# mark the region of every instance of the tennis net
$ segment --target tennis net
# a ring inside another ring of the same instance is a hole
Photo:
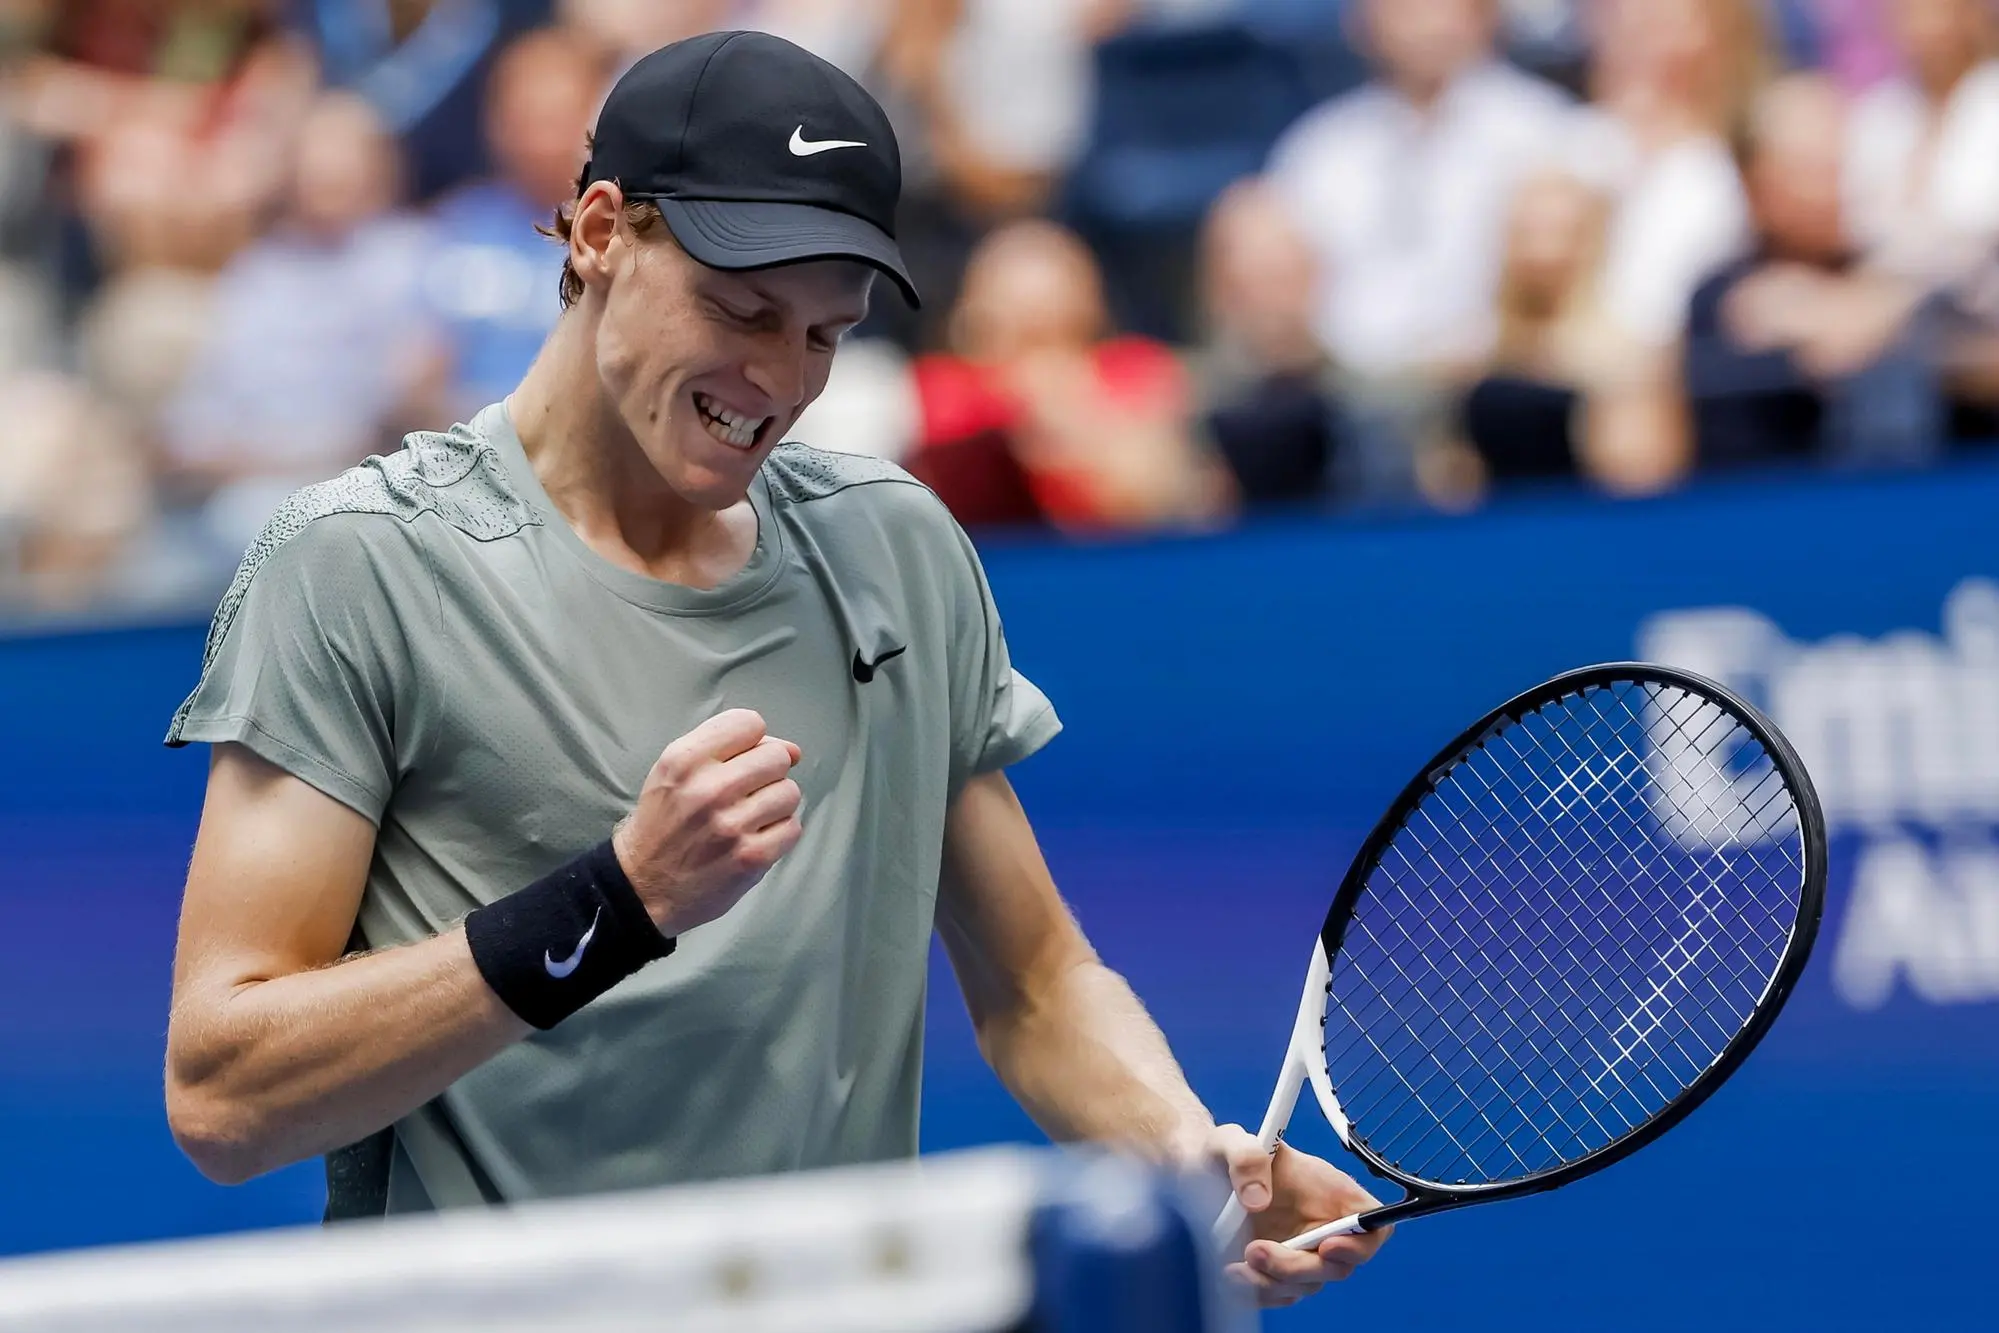
[[[444,1333],[602,1333],[664,1329],[683,1333],[1114,1333],[1209,1333],[1253,1327],[1220,1289],[1198,1219],[1203,1205],[1184,1186],[1119,1157],[995,1148],[906,1163],[576,1200],[65,1254],[0,1263],[0,1327],[19,1333]]]

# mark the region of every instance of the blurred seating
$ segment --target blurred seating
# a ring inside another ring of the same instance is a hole
[[[907,187],[898,231],[926,308],[879,299],[797,433],[823,446],[908,460],[967,521],[1038,522],[1077,532],[1199,525],[1262,502],[1466,505],[1507,486],[1577,479],[1617,492],[1657,491],[1705,468],[1829,463],[1910,465],[1999,436],[1999,13],[1985,0],[286,0],[23,0],[0,26],[0,396],[20,414],[0,427],[1,596],[68,599],[134,589],[175,558],[224,565],[284,490],[509,392],[556,316],[560,249],[533,231],[572,189],[585,126],[606,82],[657,44],[727,25],[798,39],[875,88],[899,126]],[[69,484],[73,475],[105,477],[101,505]],[[1758,97],[1782,68],[1823,70]],[[370,106],[379,133],[334,107]]]
[[[400,183],[395,146],[367,103],[350,94],[323,94],[301,130],[294,181],[284,221],[234,260],[218,281],[208,333],[162,421],[165,460],[179,489],[205,503],[215,538],[223,547],[242,550],[286,491],[331,476],[415,426],[435,421],[436,336],[421,305],[420,277],[428,243],[420,223],[396,207]]]
[[[585,157],[585,140],[600,91],[601,70],[588,47],[564,29],[542,29],[515,39],[494,64],[486,88],[485,135],[495,175],[462,186],[438,202],[431,211],[433,248],[424,266],[424,296],[438,323],[447,359],[443,407],[456,420],[508,395],[527,370],[560,312],[558,288],[564,250],[537,231],[572,194]]]
[[[1310,103],[1304,69],[1289,51],[1243,24],[1193,28],[1137,29],[1099,43],[1095,53],[1096,100],[1086,147],[1064,186],[1060,214],[1102,256],[1111,310],[1119,326],[1148,336],[1185,342],[1194,326],[1190,276],[1196,237],[1207,208],[1231,182],[1259,171],[1271,145]]]
[[[366,100],[401,143],[409,192],[414,198],[428,199],[487,170],[482,134],[481,91],[490,61],[507,32],[510,7],[502,0],[292,0],[296,20],[313,42],[327,86],[348,89]]]

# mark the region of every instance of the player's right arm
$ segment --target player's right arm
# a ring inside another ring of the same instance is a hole
[[[165,1080],[168,1121],[183,1152],[210,1178],[228,1184],[365,1137],[430,1099],[459,1077],[531,1030],[484,984],[460,927],[420,943],[342,960],[357,915],[375,840],[375,826],[355,811],[236,744],[215,745],[203,814],[186,884],[175,961]]]
[[[176,1141],[206,1176],[229,1184],[364,1138],[431,1100],[458,1078],[532,1030],[486,985],[460,925],[422,942],[345,958],[374,849],[375,827],[366,817],[235,743],[215,746],[207,795],[185,893],[175,965],[166,1072],[166,1109]],[[669,937],[722,915],[797,841],[799,790],[787,776],[798,747],[768,735],[757,713],[731,709],[666,746],[613,842],[621,864],[656,926]]]

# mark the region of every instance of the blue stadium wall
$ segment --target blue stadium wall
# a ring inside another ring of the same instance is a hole
[[[1833,894],[1810,975],[1756,1060],[1669,1139],[1608,1173],[1555,1195],[1411,1224],[1364,1279],[1269,1324],[1430,1329],[1989,1327],[1994,1215],[1983,1185],[1999,1115],[1999,581],[1999,469],[1980,466],[1924,476],[1715,485],[1664,501],[1604,506],[1561,496],[1515,501],[1466,520],[1266,521],[1221,538],[1072,549],[1003,539],[986,550],[1017,662],[1058,702],[1068,731],[1016,774],[1062,883],[1103,954],[1133,980],[1218,1114],[1254,1121],[1275,1071],[1313,930],[1346,857],[1396,788],[1457,727],[1514,690],[1571,665],[1649,653],[1727,677],[1770,706],[1811,763],[1833,819]],[[173,627],[0,641],[0,1253],[309,1220],[320,1205],[317,1169],[300,1167],[230,1191],[206,1184],[177,1156],[163,1124],[158,1087],[176,896],[198,809],[204,759],[156,743],[199,658],[200,628]],[[1034,1134],[977,1060],[949,973],[935,975],[925,1135],[931,1149]],[[1313,1123],[1295,1137],[1324,1150],[1329,1136]]]

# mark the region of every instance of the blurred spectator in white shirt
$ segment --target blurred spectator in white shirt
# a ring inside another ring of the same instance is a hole
[[[1999,60],[1995,60],[1995,21],[1992,0],[1892,0],[1894,31],[1906,63],[1907,75],[1875,86],[1856,106],[1849,133],[1845,185],[1849,223],[1870,265],[1932,285],[1946,284],[1977,269],[1999,245]]]
[[[438,358],[419,294],[427,238],[420,224],[396,209],[400,170],[395,147],[368,104],[349,94],[327,94],[316,103],[300,132],[288,213],[277,230],[242,253],[219,278],[209,334],[163,423],[167,463],[183,484],[218,489],[208,507],[216,537],[231,546],[248,539],[288,489],[330,476],[434,414],[422,405]]]
[[[1269,176],[1316,254],[1320,295],[1313,323],[1339,370],[1352,435],[1351,486],[1361,497],[1400,497],[1415,493],[1425,451],[1444,440],[1457,385],[1486,355],[1494,335],[1494,302],[1505,213],[1518,180],[1560,145],[1572,112],[1565,95],[1495,59],[1497,13],[1493,0],[1360,0],[1354,11],[1357,38],[1378,69],[1374,81],[1311,112],[1284,136],[1272,154]]]
[[[1475,359],[1490,345],[1500,240],[1508,198],[1522,175],[1557,144],[1569,107],[1555,89],[1494,59],[1495,17],[1491,0],[1359,0],[1357,35],[1378,68],[1375,81],[1306,115],[1273,151],[1270,175],[1323,264],[1324,296],[1315,322],[1329,350],[1344,367],[1367,376],[1424,370],[1440,360]]]
[[[1667,353],[1684,328],[1689,299],[1702,278],[1747,248],[1750,238],[1749,212],[1730,142],[1770,64],[1757,0],[1599,0],[1591,11],[1594,60],[1591,82],[1593,101],[1575,141],[1572,169],[1617,200],[1606,241],[1599,292],[1604,311],[1624,336]]]
[[[449,364],[445,408],[459,420],[514,390],[560,312],[558,289],[563,251],[536,231],[574,191],[599,93],[600,70],[589,49],[566,29],[542,29],[518,38],[499,56],[488,81],[485,111],[488,148],[499,174],[447,195],[432,211],[434,248],[424,270],[424,292],[444,335]]]

